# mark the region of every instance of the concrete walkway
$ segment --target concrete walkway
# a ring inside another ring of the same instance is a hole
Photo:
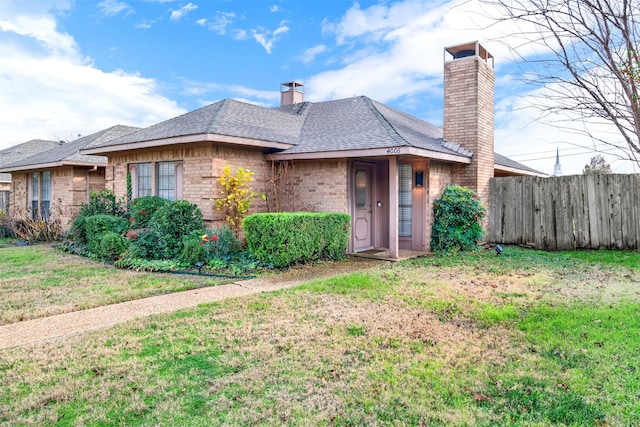
[[[330,268],[311,269],[302,278],[286,273],[265,278],[251,279],[225,285],[221,285],[157,296],[47,317],[0,326],[0,349],[37,344],[83,334],[87,332],[103,329],[139,318],[155,314],[168,313],[205,303],[264,292],[269,292],[294,286],[316,278],[328,277],[351,272],[365,270],[381,264],[373,261],[352,263],[350,268]]]

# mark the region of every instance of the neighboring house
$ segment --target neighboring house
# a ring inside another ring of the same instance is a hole
[[[60,146],[62,142],[35,139],[5,149],[0,151],[0,168],[5,165],[12,163],[41,152]],[[0,210],[8,211],[10,205],[9,201],[11,188],[11,173],[0,173]]]
[[[0,166],[0,173],[12,173],[10,202],[12,207],[19,209],[27,209],[34,218],[40,216],[47,218],[53,213],[60,212],[62,224],[67,226],[77,214],[81,205],[89,200],[90,192],[105,189],[105,167],[107,163],[106,157],[93,155],[80,154],[79,150],[139,130],[139,128],[118,125],[76,140],[57,145],[53,148],[7,164]]]
[[[494,153],[494,177],[519,176],[529,175],[532,176],[548,177],[548,175],[526,166],[522,164],[497,153]]]
[[[437,127],[364,96],[316,103],[304,102],[299,82],[286,83],[280,108],[267,108],[227,99],[125,136],[82,150],[86,154],[107,156],[106,186],[121,197],[126,195],[126,174],[131,173],[134,197],[152,194],[169,199],[184,199],[199,206],[210,225],[221,225],[222,219],[211,199],[219,196],[221,190],[218,180],[224,166],[241,167],[255,172],[254,190],[267,195],[266,200],[255,199],[252,212],[271,210],[306,210],[350,213],[353,222],[349,251],[358,252],[376,248],[388,248],[390,257],[397,258],[401,249],[428,251],[431,231],[433,204],[447,184],[454,183],[475,189],[486,203],[489,199],[489,179],[495,175],[536,175],[540,173],[493,152],[493,58],[477,41],[444,49],[453,59],[445,60],[444,129]]]

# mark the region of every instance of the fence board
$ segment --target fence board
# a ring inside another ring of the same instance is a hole
[[[542,250],[563,250],[576,248],[595,248],[640,249],[640,174],[627,175],[613,174],[609,175],[580,175],[550,178],[528,177],[514,177],[492,178],[490,185],[490,201],[489,236],[493,242],[510,244],[531,243]]]

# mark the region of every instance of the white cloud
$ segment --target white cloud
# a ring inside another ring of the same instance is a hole
[[[199,7],[193,3],[189,3],[184,6],[176,10],[173,10],[170,15],[170,19],[174,21],[178,21],[184,17],[187,14],[192,11],[197,9]]]
[[[273,13],[277,12],[281,10],[279,6],[277,5],[272,5],[269,10],[270,10],[271,13]]]
[[[282,21],[279,27],[273,31],[270,31],[261,27],[251,30],[251,34],[256,41],[265,48],[265,51],[269,54],[271,54],[273,45],[279,38],[280,35],[287,33],[290,29],[287,25],[286,21]]]
[[[142,29],[147,29],[151,28],[154,21],[150,21],[144,20],[143,21],[136,24],[135,27],[135,28]]]
[[[240,41],[247,40],[249,37],[249,35],[246,30],[237,29],[233,31],[233,38],[236,40]]]
[[[305,50],[302,56],[302,62],[305,63],[310,63],[314,61],[317,55],[318,55],[327,51],[327,46],[323,44],[320,44],[313,47],[309,48]]]
[[[121,13],[128,14],[134,13],[134,9],[126,3],[120,1],[114,0],[103,0],[96,5],[100,8],[101,13],[106,16],[113,16],[117,15]]]
[[[401,27],[412,21],[417,17],[431,10],[440,8],[443,3],[442,1],[427,2],[416,0],[411,0],[407,1],[394,3],[388,7],[382,4],[370,6],[368,9],[361,9],[359,4],[355,3],[345,14],[342,18],[339,24],[332,28],[336,33],[337,43],[341,44],[347,39],[366,35],[376,38],[383,36],[386,31]],[[330,29],[327,25],[326,30]]]
[[[198,82],[187,79],[183,79],[183,83],[187,94],[193,95],[201,98],[205,96],[211,97],[212,94],[230,94],[233,99],[258,105],[271,106],[279,102],[280,95],[278,91],[266,91],[252,88],[241,85],[225,85],[217,83],[207,82]],[[202,100],[200,103],[206,102],[211,102]]]
[[[236,17],[235,13],[231,12],[225,12],[217,11],[215,16],[212,20],[202,19],[197,20],[196,23],[199,25],[207,27],[210,30],[220,35],[226,34],[227,28],[230,24],[231,25]]]
[[[155,81],[136,74],[122,71],[105,72],[95,67],[90,58],[85,58],[72,37],[58,30],[54,16],[48,13],[48,8],[37,10],[19,10],[18,14],[9,18],[0,11],[0,30],[13,35],[0,42],[0,84],[3,88],[0,100],[0,149],[35,138],[49,139],[56,135],[89,134],[117,124],[146,126],[185,112],[176,103],[158,94]]]

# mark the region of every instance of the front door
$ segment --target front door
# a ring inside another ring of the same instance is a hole
[[[373,181],[374,165],[363,163],[354,163],[353,174],[354,172],[353,201],[353,226],[354,252],[363,251],[373,248],[373,194]]]

